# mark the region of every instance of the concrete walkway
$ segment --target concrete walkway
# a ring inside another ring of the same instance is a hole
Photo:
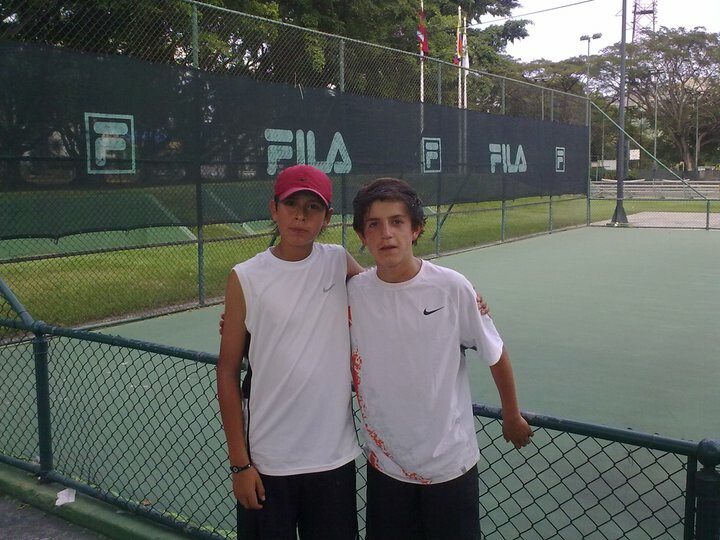
[[[0,494],[0,539],[27,540],[104,540],[108,537],[84,529],[61,518],[44,512],[28,504],[4,495]]]
[[[39,484],[33,475],[25,471],[0,463],[0,540],[70,539],[93,540],[113,539],[124,540],[182,540],[187,536],[127,511],[121,510],[91,497],[77,492],[75,502],[55,507],[57,493],[66,487],[56,484]]]

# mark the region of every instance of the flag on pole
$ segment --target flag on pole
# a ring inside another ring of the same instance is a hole
[[[460,7],[458,7],[458,19],[456,33],[456,50],[453,59],[454,64],[459,65],[462,59],[462,40],[460,28]]]
[[[460,29],[462,15],[461,6],[458,5],[458,18],[456,34],[456,51],[453,60],[455,65],[456,65],[460,68],[460,64],[462,60],[462,45]],[[458,108],[462,108],[463,99],[462,98],[462,70],[458,69]]]
[[[419,13],[419,21],[416,34],[420,49],[421,55],[429,55],[429,48],[427,34],[427,29],[425,23],[425,15],[424,10],[421,9]]]
[[[467,22],[465,18],[464,23],[464,31],[462,36],[461,49],[461,67],[464,69],[469,69],[469,58],[467,42]]]

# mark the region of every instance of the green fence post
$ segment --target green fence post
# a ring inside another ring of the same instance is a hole
[[[200,306],[205,306],[205,286],[204,263],[203,221],[202,188],[202,180],[200,174],[200,168],[196,167],[198,175],[196,181],[196,204],[197,226],[198,236],[197,234],[198,252],[198,297]]]
[[[436,206],[436,215],[435,213],[436,221],[435,246],[435,254],[438,255],[440,254],[441,244],[440,233],[441,235],[441,227],[442,225],[440,217],[441,208],[442,180],[442,174],[438,172],[437,177],[437,183]]]
[[[347,187],[346,174],[341,174],[341,210],[342,214],[341,233],[341,242],[343,247],[347,248],[347,207],[346,203],[347,199]]]
[[[192,25],[192,40],[193,62],[193,67],[198,68],[199,64],[199,53],[198,49],[199,45],[198,34],[198,28],[197,5],[193,4],[191,9]]]
[[[196,186],[196,209],[198,256],[198,298],[200,307],[205,305],[205,286],[204,263],[203,218],[202,193],[202,183],[200,161],[200,153],[198,137],[200,132],[195,133],[195,146],[194,150],[196,154],[195,158]],[[193,68],[199,69],[199,50],[197,4],[192,4],[192,34]],[[199,81],[195,73],[195,96],[199,97],[200,93],[198,90]],[[197,99],[195,105],[199,113],[200,106],[199,99]],[[198,121],[197,130],[201,127],[198,113]]]
[[[38,424],[38,434],[40,465],[39,481],[48,483],[47,476],[53,468],[52,442],[48,366],[48,338],[42,334],[36,334],[32,341],[35,364],[36,389]]]
[[[552,203],[553,201],[552,195],[550,195],[549,198],[549,232],[553,232],[553,215],[552,211],[553,207]]]
[[[695,532],[697,540],[718,540],[720,536],[720,473],[715,469],[720,462],[720,442],[704,438],[698,445],[698,459],[704,467],[695,474],[695,489],[697,498],[696,513],[696,527]]]
[[[590,188],[588,188],[588,192],[586,196],[586,226],[590,226],[591,209],[590,196]]]
[[[438,72],[437,81],[438,103],[440,105],[442,105],[442,64],[438,63],[437,62]]]
[[[589,146],[590,150],[589,153],[590,169],[588,173],[588,179],[586,184],[587,188],[586,197],[586,226],[590,226],[591,210],[591,204],[590,200],[592,185],[591,170],[592,172],[592,129],[589,129]],[[596,168],[596,182],[598,178],[599,165]],[[588,106],[590,103],[588,100]]]
[[[345,45],[345,40],[340,40],[339,47],[339,90],[342,94],[345,92]]]
[[[586,104],[587,113],[586,111],[586,120],[588,131],[588,175],[586,184],[587,186],[587,199],[586,220],[586,224],[588,227],[590,223],[589,214],[589,206],[590,204],[589,199],[591,187],[592,159],[592,131],[591,108],[591,103],[588,97],[587,99]]]
[[[346,175],[344,173],[341,177],[341,242],[343,247],[347,248],[347,194],[346,186],[347,187]],[[340,93],[345,93],[345,41],[340,39],[339,48],[339,89]]]
[[[505,78],[501,79],[501,114],[505,116],[506,110],[506,102],[505,83]]]
[[[685,509],[683,527],[683,540],[695,540],[695,520],[696,490],[695,479],[697,472],[697,456],[691,455],[687,457],[685,485],[686,485],[685,494]]]
[[[710,229],[710,199],[706,200],[706,230]]]
[[[501,211],[501,241],[504,242],[505,240],[506,218],[506,202],[504,198],[503,198],[502,202]]]

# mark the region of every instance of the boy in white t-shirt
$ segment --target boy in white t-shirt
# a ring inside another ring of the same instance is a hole
[[[296,538],[296,530],[301,539],[353,539],[357,538],[355,460],[360,453],[352,417],[346,279],[363,269],[341,246],[315,243],[317,236],[330,221],[332,192],[330,179],[321,170],[304,164],[285,169],[278,176],[269,210],[279,232],[279,244],[234,267],[226,284],[224,322],[217,373],[218,396],[224,431],[227,439],[234,495],[238,501],[239,538],[273,539]],[[241,392],[239,385],[242,358],[250,332],[252,336],[247,354],[252,372],[252,392]]]
[[[461,274],[415,257],[412,249],[424,226],[423,206],[415,191],[401,179],[381,178],[363,187],[355,197],[353,227],[378,266],[352,278],[348,283],[351,326],[352,370],[366,438],[363,449],[368,461],[366,539],[479,539],[479,496],[477,462],[479,457],[464,348],[476,348],[481,359],[489,365],[502,402],[504,437],[518,448],[528,444],[533,432],[520,414],[509,357],[491,318],[478,312],[473,287]]]
[[[244,538],[295,538],[296,530],[302,539],[354,539],[357,533],[354,458],[360,454],[352,421],[346,279],[364,270],[341,246],[315,243],[318,234],[328,224],[331,214],[332,186],[326,174],[312,166],[300,165],[287,168],[278,175],[270,211],[280,237],[278,245],[234,267],[227,281],[220,356],[217,371],[218,393],[224,430],[227,439],[234,494],[238,502],[238,522]],[[244,350],[248,356],[252,374],[251,393],[247,375],[239,389],[240,370]],[[477,295],[474,306],[487,314],[487,305]]]

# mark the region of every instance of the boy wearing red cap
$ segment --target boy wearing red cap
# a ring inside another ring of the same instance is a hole
[[[352,419],[346,279],[362,271],[362,267],[340,246],[314,242],[322,229],[328,225],[331,215],[332,185],[326,174],[312,166],[298,165],[283,170],[276,179],[274,200],[270,201],[270,213],[280,236],[279,244],[234,267],[226,283],[225,320],[217,372],[220,409],[228,444],[234,496],[247,511],[240,520],[247,529],[243,538],[296,538],[296,529],[302,539],[355,539],[357,533],[354,459],[360,454]],[[242,358],[249,332],[252,336],[247,354],[252,371],[252,392],[245,396],[238,386]]]

